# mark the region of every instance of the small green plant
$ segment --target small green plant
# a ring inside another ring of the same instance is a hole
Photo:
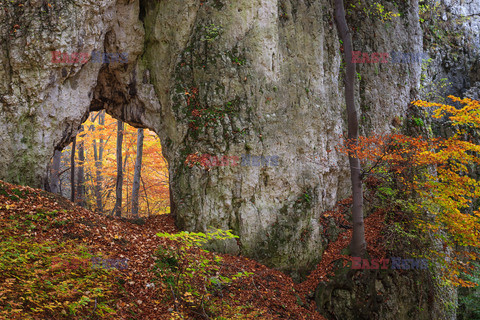
[[[412,120],[414,124],[418,127],[424,127],[425,125],[424,121],[420,118],[413,117]]]
[[[68,220],[54,220],[53,222],[53,226],[58,228],[66,225],[71,222],[67,219]]]
[[[305,194],[304,192],[303,196],[304,200],[308,203],[310,203],[311,199],[309,193],[306,192]]]
[[[232,62],[240,66],[245,64],[246,60],[247,59],[242,59],[238,57],[233,57],[232,60]]]
[[[445,103],[446,99],[445,97],[448,89],[452,83],[448,81],[448,78],[442,78],[439,80],[428,79],[428,72],[431,68],[431,64],[435,61],[431,58],[422,60],[421,72],[420,85],[420,91],[422,95],[425,99],[440,103]]]
[[[461,48],[459,45],[464,37],[464,32],[456,30],[455,25],[464,25],[466,21],[470,20],[472,17],[459,15],[457,18],[449,17],[448,19],[444,19],[445,12],[448,11],[445,4],[443,4],[439,1],[434,2],[428,2],[424,1],[424,3],[419,5],[419,20],[423,30],[424,40],[429,43],[429,47],[441,46],[453,48],[460,50]]]
[[[217,241],[239,238],[229,230],[216,229],[206,233],[197,233],[184,231],[176,234],[162,233],[156,235],[167,239],[173,241],[172,245],[159,247],[155,254],[156,258],[155,265],[152,270],[156,277],[162,281],[170,290],[176,309],[174,313],[177,317],[185,312],[193,311],[202,313],[208,316],[209,308],[215,304],[212,294],[242,277],[251,275],[251,273],[245,272],[241,272],[231,275],[225,275],[220,273],[220,269],[222,258],[205,250],[201,249],[202,245],[212,240]]]
[[[480,300],[480,286],[470,288],[460,288],[458,294],[458,310],[457,315],[459,320],[480,320],[480,304],[478,303]],[[472,274],[467,274],[463,273],[462,278],[471,282],[480,283],[480,263],[476,262],[478,263],[474,263],[475,268]]]
[[[386,10],[382,4],[378,2],[369,3],[365,3],[360,0],[356,1],[358,2],[351,3],[347,10],[347,14],[352,15],[354,10],[359,10],[364,13],[365,16],[369,18],[371,17],[374,18],[379,19],[383,22],[386,22],[392,20],[392,18],[398,17],[402,14],[398,13],[394,13]]]
[[[372,5],[370,5],[376,9],[373,10],[378,17],[383,21],[381,22],[385,22],[392,19],[392,18],[400,16],[400,14],[393,13],[389,11],[386,11],[383,5],[379,3],[376,2]]]
[[[213,41],[221,34],[222,28],[221,26],[218,26],[214,24],[210,24],[210,25],[205,26],[205,33],[203,38],[202,41],[212,42]]]

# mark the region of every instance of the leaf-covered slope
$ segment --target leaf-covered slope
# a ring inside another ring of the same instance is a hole
[[[176,231],[172,217],[168,215],[156,216],[143,220],[131,221],[115,219],[97,215],[73,204],[62,197],[29,187],[22,187],[0,182],[0,249],[2,253],[0,260],[0,318],[17,319],[96,319],[101,318],[124,319],[170,319],[176,308],[167,286],[157,279],[151,270],[155,264],[155,253],[160,245],[165,248],[172,248],[176,244],[155,235],[160,232],[172,233]],[[301,306],[302,298],[296,293],[294,284],[290,277],[245,258],[222,254],[221,273],[228,277],[243,271],[254,272],[252,276],[239,279],[223,287],[209,298],[218,305],[225,306],[209,316],[219,319],[232,319],[235,313],[239,319],[257,318],[266,319],[323,319],[319,315]],[[101,257],[105,259],[127,259],[128,267],[123,270],[99,268],[92,267],[92,257]],[[202,318],[187,308],[182,310],[188,318]],[[191,253],[201,259],[201,251]]]

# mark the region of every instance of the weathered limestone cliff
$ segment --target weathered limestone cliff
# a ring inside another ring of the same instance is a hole
[[[326,243],[319,220],[320,214],[349,193],[347,162],[335,150],[345,126],[341,50],[333,18],[333,4],[326,0],[207,0],[161,1],[133,0],[59,0],[47,2],[33,0],[2,3],[0,14],[1,49],[0,56],[0,180],[40,187],[45,183],[48,164],[56,149],[61,149],[69,143],[90,111],[104,109],[113,116],[136,126],[150,128],[160,136],[166,158],[169,162],[173,208],[180,226],[189,230],[205,231],[209,227],[231,228],[240,236],[240,244],[232,243],[229,251],[241,250],[245,254],[298,277],[312,268],[319,259]],[[421,64],[359,64],[358,102],[364,132],[392,130],[394,117],[404,114],[409,102],[415,98],[420,79]],[[351,12],[350,22],[356,27],[353,36],[355,49],[364,52],[422,52],[422,34],[418,19],[418,2],[411,0],[396,5],[385,4],[387,9],[402,15],[385,23],[378,19],[365,20],[361,13]],[[279,157],[279,166],[231,166],[214,168],[210,171],[184,165],[187,155],[195,152],[239,157],[244,154]],[[128,63],[53,63],[51,51],[128,53]]]

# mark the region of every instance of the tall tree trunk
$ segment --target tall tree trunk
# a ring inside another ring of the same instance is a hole
[[[77,196],[78,204],[83,207],[87,206],[86,205],[85,194],[85,173],[84,166],[85,160],[84,143],[83,139],[81,139],[78,146],[78,159],[77,182]],[[84,131],[84,128],[82,124],[80,131],[79,130],[80,133]],[[83,133],[80,137],[84,137]]]
[[[121,217],[122,203],[122,196],[123,180],[122,157],[123,132],[123,123],[121,120],[117,120],[117,144],[116,155],[117,169],[116,192],[116,200],[114,208],[111,214],[115,214],[117,217]]]
[[[351,37],[346,20],[343,0],[335,0],[335,19],[337,28],[344,47],[344,56],[346,65],[345,86],[345,96],[347,112],[348,132],[348,139],[352,146],[357,146],[358,142],[358,118],[355,105],[354,94],[355,86],[356,67],[352,60],[352,55],[353,49]],[[352,239],[350,245],[351,255],[357,257],[363,256],[366,250],[366,246],[363,213],[363,195],[361,171],[360,160],[351,152],[349,152],[349,161],[351,176],[353,199],[352,211],[353,231]]]
[[[131,183],[128,179],[127,171],[129,155],[129,150],[128,146],[125,152],[126,154],[124,158],[123,165],[122,170],[123,168],[123,175],[124,179],[123,184],[127,183],[126,184],[126,195],[125,204],[124,208],[126,208],[124,214],[129,215],[129,210],[130,212],[131,205],[129,197],[130,197],[130,192],[129,187]]]
[[[50,191],[53,193],[60,194],[60,179],[59,175],[60,171],[61,159],[62,152],[56,149],[54,153],[53,160],[51,174]]]
[[[101,214],[103,213],[102,189],[103,179],[102,171],[103,161],[104,140],[101,137],[99,140],[99,144],[97,147],[97,141],[98,140],[94,139],[93,143],[96,174],[95,192],[96,204],[97,212]],[[105,114],[102,110],[99,115],[99,125],[103,126],[105,122]]]
[[[71,164],[70,168],[71,172],[70,180],[71,194],[71,201],[74,202],[75,202],[75,162],[76,142],[76,137],[75,137],[72,144],[71,151]]]
[[[168,180],[169,190],[170,208],[170,213],[175,219],[177,214],[176,209],[176,205],[173,198],[173,194],[172,190],[173,190],[171,187],[171,182],[169,178]]]
[[[143,149],[144,133],[144,129],[138,129],[137,140],[136,160],[135,162],[134,175],[132,193],[132,214],[134,217],[138,217],[139,195],[140,186],[141,172],[142,165]]]
[[[149,217],[151,212],[150,209],[149,202],[147,193],[145,185],[143,178],[142,176],[141,179],[141,180],[145,196],[145,200],[147,205],[147,214]]]

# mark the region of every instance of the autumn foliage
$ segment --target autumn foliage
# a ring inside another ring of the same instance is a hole
[[[474,141],[472,130],[480,128],[480,102],[466,98],[461,99],[449,96],[454,102],[464,105],[460,109],[453,106],[414,100],[413,105],[424,108],[436,108],[433,112],[434,119],[447,118],[455,132],[449,137],[413,137],[400,134],[380,135],[359,138],[356,145],[347,141],[338,149],[344,153],[351,152],[361,160],[364,168],[363,177],[376,177],[383,181],[394,182],[397,189],[402,192],[403,197],[410,200],[404,209],[412,214],[412,219],[421,234],[431,236],[434,244],[425,255],[434,264],[441,267],[443,274],[442,278],[447,285],[474,286],[475,284],[460,278],[461,273],[470,273],[471,263],[478,259],[480,246],[480,213],[477,201],[480,197],[480,185],[472,173],[473,169],[480,164],[480,145]]]
[[[85,130],[77,136],[77,147],[83,143],[85,154],[85,161],[79,161],[77,152],[76,157],[77,167],[84,167],[85,177],[85,198],[87,207],[95,211],[109,214],[115,205],[115,186],[117,177],[116,148],[116,120],[105,114],[103,120],[98,113],[92,113],[87,121],[83,125]],[[154,132],[145,129],[145,136],[143,146],[143,156],[139,197],[139,208],[140,216],[169,213],[169,197],[168,168],[167,163],[162,154],[160,140]],[[124,216],[131,216],[132,188],[137,144],[137,129],[125,123],[123,135],[123,166],[124,174],[122,210]],[[69,152],[69,148],[63,152]]]

